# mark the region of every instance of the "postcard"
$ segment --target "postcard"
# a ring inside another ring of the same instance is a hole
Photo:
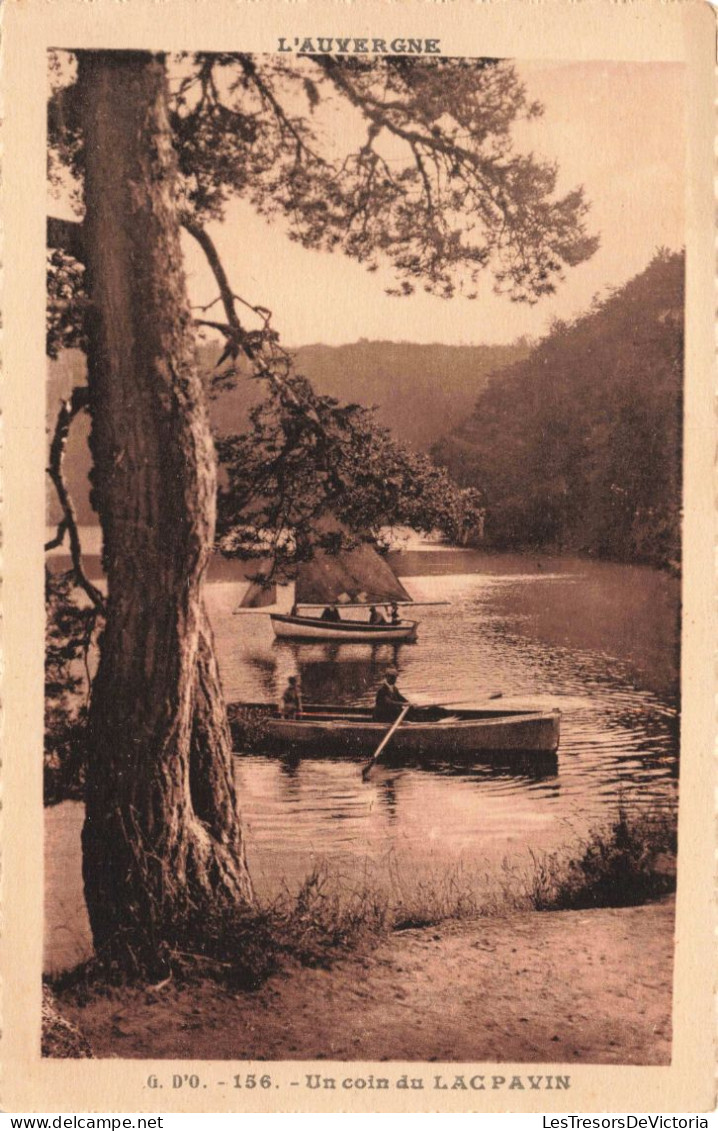
[[[697,3],[338,3],[15,0],[3,15],[3,909],[3,1109],[30,1112],[692,1112],[697,1120],[714,1106],[714,397],[713,10]]]

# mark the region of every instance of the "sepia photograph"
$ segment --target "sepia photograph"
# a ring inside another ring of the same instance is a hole
[[[691,281],[690,78],[685,58],[518,51],[460,50],[406,17],[388,34],[323,10],[312,35],[280,34],[179,50],[171,33],[162,43],[60,35],[44,44],[46,248],[44,459],[44,733],[42,757],[42,1063],[152,1062],[134,1075],[134,1110],[173,1103],[245,1104],[277,1087],[319,1110],[410,1093],[417,1107],[570,1103],[575,1071],[593,1066],[669,1070],[676,1058],[676,906],[690,898],[682,779],[702,754],[683,717],[694,610],[686,621],[690,450],[697,432],[686,381]]]
[[[47,743],[46,748],[47,972],[65,1013],[97,1056],[551,1061],[650,1064],[669,1062],[677,795],[683,311],[683,66],[341,54],[322,38],[273,56],[54,51],[49,55],[49,166],[48,379]]]

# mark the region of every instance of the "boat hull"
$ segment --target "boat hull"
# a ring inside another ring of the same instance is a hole
[[[516,712],[504,713],[488,711],[457,712],[437,721],[404,721],[393,735],[385,756],[387,761],[413,759],[435,761],[470,760],[483,761],[490,755],[505,758],[529,756],[555,756],[559,746],[560,730],[560,711],[548,712]],[[370,719],[308,717],[289,719],[272,716],[262,721],[267,745],[279,752],[295,752],[307,757],[338,756],[370,758],[376,750],[391,724],[375,722]]]
[[[346,620],[337,622],[324,621],[319,618],[295,617],[290,615],[272,614],[270,619],[276,638],[299,641],[360,643],[407,642],[416,640],[417,624],[413,621],[403,621],[398,624],[372,625],[363,622]]]

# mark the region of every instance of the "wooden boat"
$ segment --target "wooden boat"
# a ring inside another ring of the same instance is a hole
[[[365,621],[353,620],[327,621],[317,617],[298,615],[270,614],[271,625],[277,638],[298,641],[326,641],[352,643],[412,642],[416,640],[417,622],[409,620],[402,620],[397,623],[371,624]]]
[[[268,607],[276,601],[276,584],[267,584],[268,574],[258,576],[243,598],[240,609],[267,611],[276,637],[285,640],[314,642],[377,643],[415,642],[417,635],[417,621],[405,619],[393,620],[387,615],[383,623],[369,623],[369,610],[373,606],[380,610],[388,607],[413,604],[412,599],[391,568],[369,543],[362,543],[353,549],[334,553],[318,549],[310,561],[301,563],[297,570],[294,593],[295,599],[291,613]],[[331,606],[337,611],[334,619],[323,618],[320,613]],[[347,610],[362,610],[348,617]]]
[[[484,761],[488,755],[507,757],[531,755],[556,756],[560,734],[560,712],[493,708],[487,706],[468,709],[433,707],[413,707],[393,736],[386,755],[386,761],[409,759]],[[297,719],[282,718],[275,709],[269,708],[261,723],[263,742],[275,751],[312,756],[326,755],[369,758],[378,747],[390,724],[374,721],[370,708],[310,704]],[[236,723],[237,711],[242,705],[236,704],[232,713]],[[244,705],[255,713],[260,705]]]

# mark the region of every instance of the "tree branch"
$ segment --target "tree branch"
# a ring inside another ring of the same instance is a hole
[[[242,334],[242,327],[234,305],[234,296],[225,270],[213,241],[201,224],[185,215],[181,221],[182,227],[198,242],[204,253],[217,283],[229,328],[233,331],[238,341]]]
[[[416,157],[418,148],[422,148],[456,165],[460,163],[474,175],[499,213],[505,216],[505,208],[498,199],[489,164],[476,153],[458,144],[455,139],[447,140],[440,131],[427,133],[400,125],[386,111],[397,104],[384,104],[367,93],[358,91],[350,81],[341,65],[332,56],[318,56],[313,59],[332,82],[379,130],[385,129],[408,144]],[[405,113],[408,106],[400,106]]]
[[[287,132],[293,137],[296,144],[297,157],[299,162],[303,153],[323,167],[327,164],[325,160],[311,149],[293,121],[289,117],[269,86],[263,79],[258,70],[254,59],[248,55],[244,54],[239,57],[240,64],[248,80],[254,85],[260,96],[271,109],[282,133]]]
[[[44,548],[45,552],[49,552],[51,550],[61,546],[64,540],[68,527],[67,519],[64,516],[58,523],[55,537],[45,543]]]
[[[62,402],[59,411],[50,451],[50,459],[47,471],[55,487],[63,512],[63,518],[58,526],[56,537],[45,545],[46,550],[61,544],[66,532],[69,536],[70,550],[75,581],[85,592],[95,607],[101,611],[105,612],[105,603],[103,595],[90,581],[85,574],[82,562],[82,551],[74,507],[64,478],[63,465],[64,457],[70,426],[75,417],[89,406],[89,392],[85,386],[79,386],[74,388],[69,398]]]
[[[286,401],[291,404],[299,405],[295,391],[282,378],[276,368],[277,361],[288,371],[290,356],[275,343],[271,350],[272,356],[269,362],[263,354],[263,346],[274,336],[270,327],[271,313],[267,308],[251,304],[234,293],[214,242],[203,226],[185,213],[180,220],[181,226],[196,240],[202,249],[218,286],[226,318],[226,324],[197,318],[194,323],[219,330],[224,335],[227,345],[218,365],[229,356],[236,359],[241,350],[254,365],[258,375],[281,387]],[[84,255],[84,237],[82,223],[49,217],[47,223],[47,242],[49,246],[63,250],[82,263]],[[236,300],[255,313],[263,322],[263,331],[254,335],[245,330],[237,313]],[[77,561],[73,560],[79,578],[84,576],[81,569],[79,539]],[[68,527],[72,546],[73,526],[76,534],[76,524],[72,515]],[[71,506],[65,487],[56,485],[61,501],[63,490]],[[67,429],[73,416],[85,405],[81,405],[68,419]],[[86,586],[90,584],[85,577],[83,586],[94,601]],[[60,457],[60,462],[67,435],[65,431]],[[60,429],[62,409],[56,428]]]
[[[277,335],[270,329],[271,311],[263,306],[253,305],[233,292],[215,244],[209,234],[198,222],[186,216],[181,219],[182,226],[199,244],[204,252],[220,291],[220,296],[227,320],[226,324],[204,319],[196,319],[194,324],[217,329],[225,336],[227,345],[216,366],[220,366],[229,355],[236,359],[241,350],[252,362],[256,375],[265,379],[280,390],[285,403],[299,408],[301,402],[295,390],[279,371],[280,366],[288,374],[291,364],[291,357],[277,342]],[[264,322],[262,331],[255,333],[246,332],[236,311],[235,301],[240,302],[258,316]]]

